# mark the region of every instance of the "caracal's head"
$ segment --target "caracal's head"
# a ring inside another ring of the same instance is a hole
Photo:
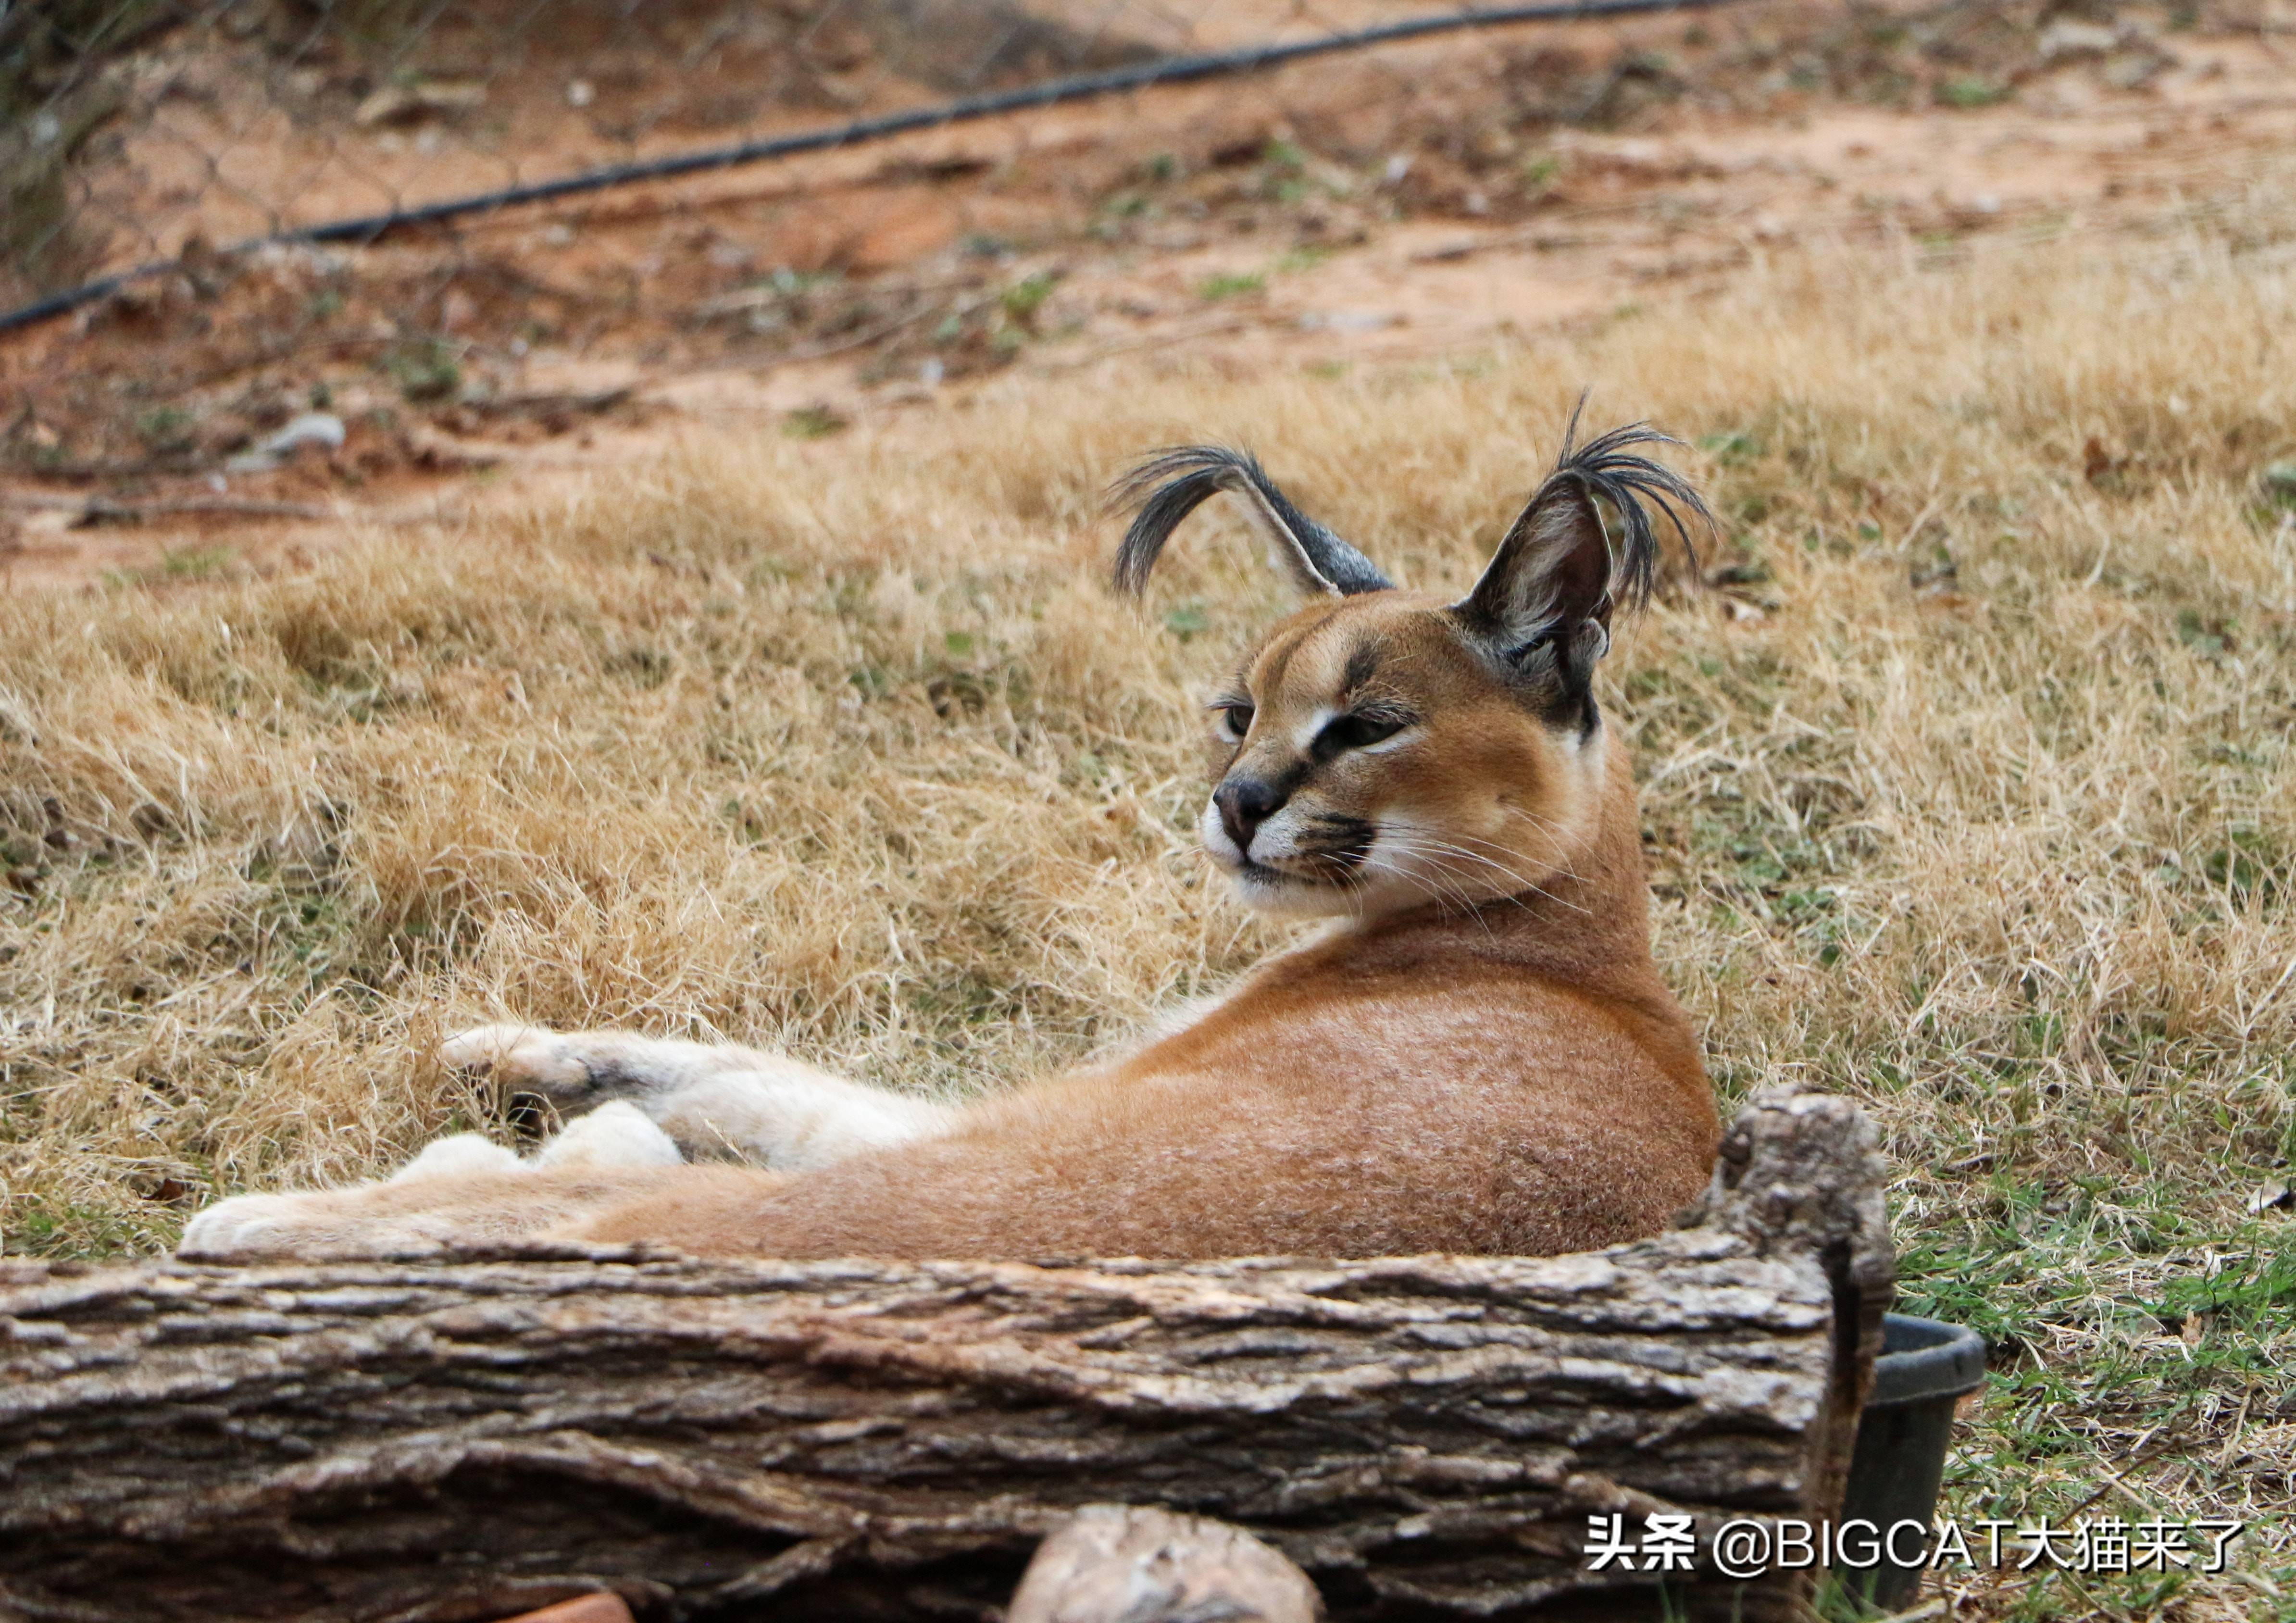
[[[1605,800],[1607,740],[1591,684],[1615,614],[1646,596],[1657,568],[1657,545],[1644,504],[1662,512],[1688,546],[1684,512],[1710,524],[1703,502],[1677,476],[1632,448],[1665,438],[1635,424],[1574,447],[1568,433],[1559,463],[1504,536],[1476,586],[1459,602],[1396,588],[1365,555],[1297,510],[1247,454],[1212,447],[1174,449],[1151,457],[1119,487],[1141,505],[1116,561],[1118,586],[1137,592],[1174,527],[1216,491],[1235,495],[1311,602],[1276,627],[1212,697],[1207,712],[1218,780],[1200,821],[1204,846],[1249,905],[1281,914],[1373,916],[1428,903],[1462,908],[1538,889],[1587,848]]]

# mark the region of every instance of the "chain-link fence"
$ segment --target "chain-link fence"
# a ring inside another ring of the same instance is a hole
[[[1742,108],[1819,90],[1879,102],[1980,101],[2006,85],[2060,5],[1950,4],[1912,13],[1841,0],[1634,0],[1478,12],[1423,0],[54,0],[0,9],[0,366],[15,400],[0,421],[0,466],[70,478],[265,472],[316,439],[353,479],[456,456],[455,440],[527,441],[630,403],[633,377],[784,367],[838,356],[869,380],[931,387],[1116,318],[1110,341],[1174,341],[1116,274],[1144,256],[1205,258],[1192,293],[1205,312],[1396,221],[1532,227],[1573,201],[1561,131],[1626,131],[1684,99]],[[1254,266],[1218,268],[1209,245],[1258,243]]]

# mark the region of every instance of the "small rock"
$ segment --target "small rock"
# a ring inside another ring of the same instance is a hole
[[[577,1598],[505,1619],[503,1623],[632,1623],[633,1615],[626,1603],[616,1594],[602,1593]]]
[[[2141,89],[2174,63],[2173,58],[2151,48],[2139,48],[2115,53],[2106,61],[2101,74],[2107,84],[2118,90]]]
[[[426,81],[409,85],[387,85],[364,100],[354,113],[355,122],[363,127],[409,124],[427,119],[472,111],[485,103],[486,86],[474,81]]]
[[[2247,1210],[2252,1215],[2260,1215],[2267,1211],[2287,1208],[2296,1203],[2287,1182],[2276,1178],[2263,1183],[2250,1193],[2245,1203]]]
[[[1084,1507],[1045,1540],[1024,1576],[1007,1613],[1011,1623],[1209,1623],[1212,1619],[1259,1619],[1260,1623],[1312,1623],[1324,1615],[1317,1592],[1303,1572],[1280,1553],[1239,1529],[1210,1520],[1147,1507],[1095,1505]]]
[[[2114,49],[2119,41],[2113,29],[2098,24],[2069,18],[2057,20],[2042,31],[2038,42],[2038,54],[2044,64],[2102,57]]]
[[[226,473],[250,474],[274,471],[305,445],[319,445],[329,450],[340,449],[345,442],[346,430],[340,419],[327,413],[306,413],[294,417],[275,432],[249,450],[228,458],[222,466]]]

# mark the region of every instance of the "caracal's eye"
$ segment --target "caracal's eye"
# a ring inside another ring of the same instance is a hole
[[[1324,726],[1315,739],[1315,752],[1325,758],[1345,750],[1364,748],[1392,737],[1408,724],[1399,717],[1373,714],[1352,714],[1338,717]]]
[[[1221,717],[1221,731],[1231,740],[1241,742],[1248,733],[1256,711],[1251,704],[1244,702],[1230,702],[1218,706]]]

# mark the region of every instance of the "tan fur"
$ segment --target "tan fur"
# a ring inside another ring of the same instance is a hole
[[[402,1250],[534,1236],[602,1242],[654,1241],[717,1254],[954,1256],[1546,1253],[1593,1248],[1654,1232],[1707,1178],[1718,1125],[1692,1029],[1652,963],[1635,792],[1624,747],[1607,726],[1558,721],[1526,699],[1435,599],[1381,590],[1319,600],[1275,629],[1223,697],[1252,706],[1246,734],[1213,744],[1224,781],[1285,776],[1289,795],[1250,841],[1248,867],[1208,805],[1207,843],[1253,904],[1333,920],[1316,940],[1264,962],[1213,1005],[1131,1053],[953,1111],[896,1102],[776,1056],[629,1037],[486,1029],[449,1045],[451,1060],[491,1061],[512,1085],[547,1093],[570,1110],[627,1097],[690,1154],[729,1148],[762,1167],[659,1166],[652,1144],[508,1169],[447,1170],[345,1193],[240,1198],[201,1214],[184,1238],[187,1255]],[[1389,739],[1316,758],[1317,727],[1368,703],[1414,720]]]

